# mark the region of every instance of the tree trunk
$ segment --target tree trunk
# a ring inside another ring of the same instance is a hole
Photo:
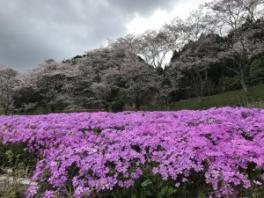
[[[142,106],[138,103],[140,102],[136,102],[135,106],[136,104],[136,110],[139,111],[140,110],[140,106]]]
[[[241,78],[240,83],[244,92],[247,92],[248,90],[247,86],[244,80],[243,81]]]
[[[242,88],[244,92],[247,92],[248,90],[248,88],[245,81],[245,77],[243,72],[241,72],[240,77],[240,83]]]
[[[137,95],[135,102],[136,110],[139,111],[140,109],[140,105],[141,107],[140,101]]]
[[[8,105],[5,105],[3,109],[4,113],[4,115],[8,115],[9,111]]]

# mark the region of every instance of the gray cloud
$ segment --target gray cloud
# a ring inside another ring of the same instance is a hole
[[[114,5],[122,10],[123,12],[136,13],[143,15],[147,15],[151,14],[152,11],[158,8],[163,9],[168,9],[172,6],[170,5],[176,4],[174,3],[178,1],[172,0],[108,0]]]
[[[44,0],[0,0],[0,64],[9,65],[19,70],[23,70],[35,67],[45,59],[52,58],[59,60],[71,57],[93,48],[99,47],[108,38],[115,38],[122,35],[126,32],[125,24],[131,20],[136,14],[144,16],[149,16],[156,8],[169,9],[172,4],[179,0],[85,0]]]

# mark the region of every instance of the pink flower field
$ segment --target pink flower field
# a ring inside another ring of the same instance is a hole
[[[190,196],[221,197],[240,197],[249,192],[261,191],[264,179],[264,110],[258,109],[234,108],[225,108],[213,109],[198,111],[157,112],[138,112],[108,113],[101,112],[95,113],[82,113],[56,114],[29,116],[0,116],[0,139],[3,144],[24,144],[27,151],[36,154],[38,160],[31,179],[39,184],[38,186],[30,186],[26,194],[27,197],[34,197],[38,194],[42,197],[54,197],[59,194],[64,198],[69,192],[75,197],[118,197],[120,193],[140,196],[140,194],[151,189],[162,189],[158,192],[160,197],[183,197],[184,190],[194,190]],[[148,197],[147,193],[143,196]]]

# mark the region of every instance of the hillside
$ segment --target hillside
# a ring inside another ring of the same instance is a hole
[[[167,110],[172,111],[184,109],[193,109],[191,110],[200,109],[205,109],[215,107],[234,106],[255,107],[264,108],[264,85],[262,84],[263,85],[253,86],[255,87],[250,87],[247,93],[244,92],[240,90],[232,91],[230,91],[210,96],[205,97],[188,99],[179,101],[180,102],[171,103],[167,105],[154,105],[144,106],[143,109],[146,110],[152,111]]]

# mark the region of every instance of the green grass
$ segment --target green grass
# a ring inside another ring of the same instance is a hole
[[[247,106],[250,107],[263,108],[264,110],[264,101],[260,101],[258,102],[251,103]]]
[[[205,109],[213,107],[234,106],[242,106],[253,107],[264,108],[264,84],[256,86],[250,87],[247,93],[244,92],[240,90],[232,91],[223,93],[216,95],[205,97],[188,99],[166,105],[153,105],[145,106],[144,105],[143,110],[170,110],[193,109]]]

